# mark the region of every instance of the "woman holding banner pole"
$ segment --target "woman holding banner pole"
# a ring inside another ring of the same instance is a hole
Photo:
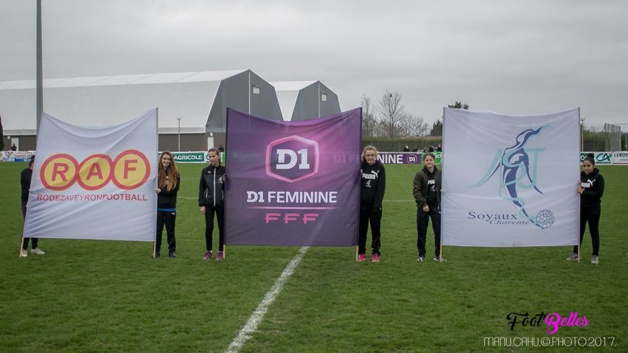
[[[200,208],[200,212],[205,215],[205,221],[206,225],[205,229],[206,251],[203,257],[206,260],[210,260],[213,256],[213,241],[214,215],[216,215],[218,225],[219,239],[219,248],[216,258],[218,260],[224,260],[225,253],[224,244],[224,195],[225,167],[221,165],[221,156],[219,150],[215,148],[210,148],[208,152],[210,164],[202,170],[200,180],[198,202]]]
[[[27,206],[29,198],[30,188],[35,158],[34,155],[30,160],[27,168],[22,171],[20,175],[21,185],[21,207],[24,221],[26,214],[27,210]],[[22,237],[22,246],[20,254],[20,257],[27,257],[28,253],[27,251],[28,247],[29,239],[31,240],[31,253],[38,255],[43,255],[46,253],[38,248],[38,238],[34,238]]]
[[[180,176],[175,164],[172,154],[168,151],[165,151],[160,155],[158,167],[158,185],[156,192],[158,195],[157,226],[155,252],[153,256],[156,258],[160,256],[160,250],[161,246],[163,229],[165,224],[169,253],[169,257],[176,258],[176,243],[175,232],[176,210],[177,195],[180,185]]]
[[[371,244],[372,250],[372,262],[379,262],[381,242],[381,232],[382,202],[384,197],[386,178],[384,165],[377,158],[377,149],[373,146],[366,146],[363,151],[362,155],[361,172],[361,195],[360,210],[359,231],[358,254],[357,261],[361,262],[365,261],[366,246],[366,241],[369,222],[370,220],[372,240]]]
[[[417,261],[424,262],[426,255],[426,237],[430,219],[431,217],[435,243],[435,252],[434,261],[444,262],[445,261],[442,257],[440,245],[441,234],[441,213],[440,206],[442,173],[435,165],[435,157],[434,153],[428,152],[423,156],[424,166],[420,171],[416,173],[413,183],[413,195],[415,199],[417,207],[417,246],[419,253]]]
[[[601,198],[604,192],[605,184],[603,176],[596,167],[593,154],[589,154],[583,161],[580,182],[576,190],[580,195],[580,235],[579,244],[581,244],[584,236],[586,224],[588,223],[592,241],[592,252],[591,263],[595,265],[599,264],[599,248],[600,244],[599,229],[599,224],[601,213]],[[566,260],[577,261],[580,257],[580,245],[575,245],[572,253]]]

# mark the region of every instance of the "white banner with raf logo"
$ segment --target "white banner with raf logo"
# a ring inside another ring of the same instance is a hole
[[[158,133],[157,126],[157,109],[153,109],[130,121],[120,125],[104,128],[87,128],[71,125],[44,113],[40,123],[37,142],[37,153],[34,166],[23,237],[144,241],[154,241],[156,230],[156,212],[157,200],[155,192],[156,178]]]
[[[442,245],[497,247],[574,245],[578,243],[579,233],[579,198],[576,191],[579,180],[579,108],[551,114],[528,116],[508,116],[490,112],[445,108],[443,132],[443,148],[445,155],[443,162],[442,197]]]

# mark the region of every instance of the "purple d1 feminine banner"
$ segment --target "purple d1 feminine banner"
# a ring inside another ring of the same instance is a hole
[[[272,121],[229,109],[227,113],[227,135],[226,160],[227,174],[225,210],[225,243],[231,245],[335,246],[351,246],[357,244],[360,188],[359,182],[361,142],[361,108],[324,118],[293,122]]]

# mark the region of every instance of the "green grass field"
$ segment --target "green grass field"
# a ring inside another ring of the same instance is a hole
[[[445,248],[446,263],[416,263],[415,207],[410,190],[416,166],[389,165],[383,224],[381,263],[355,263],[355,248],[309,248],[257,328],[239,352],[627,352],[626,305],[628,277],[627,231],[628,167],[599,167],[606,179],[601,228],[600,266],[590,265],[591,240],[587,232],[583,245],[583,262],[566,262],[571,247],[521,248]],[[27,163],[0,163],[0,192],[4,201],[0,206],[0,352],[222,352],[227,349],[291,260],[299,251],[299,247],[228,247],[226,262],[201,260],[204,250],[204,220],[196,207],[197,178],[203,165],[179,165],[182,177],[177,224],[178,258],[151,258],[152,243],[42,239],[40,245],[47,255],[18,258],[22,227],[19,174]],[[506,317],[511,312],[535,314],[556,312],[567,317],[573,311],[590,322],[587,327],[563,327],[551,337],[545,333],[547,326],[518,325],[512,330]],[[484,345],[484,337],[508,337],[520,347],[490,347]],[[522,346],[521,339],[538,339],[552,337],[554,347]],[[576,346],[577,338],[585,338],[589,344],[605,342],[606,346],[583,348]],[[433,237],[428,233],[428,250],[433,244]]]

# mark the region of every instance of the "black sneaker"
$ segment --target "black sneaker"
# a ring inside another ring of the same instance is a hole
[[[169,251],[169,257],[176,258],[177,256],[175,252],[176,251]]]
[[[160,251],[158,251],[160,250],[156,251],[153,257],[156,258],[160,257]]]

